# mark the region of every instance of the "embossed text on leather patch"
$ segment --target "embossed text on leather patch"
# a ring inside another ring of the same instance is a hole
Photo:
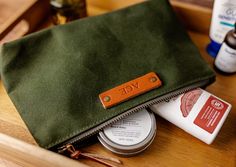
[[[105,109],[109,108],[120,103],[128,100],[134,97],[149,91],[153,89],[161,86],[162,84],[161,80],[159,78],[154,72],[150,72],[150,73],[120,85],[116,87],[104,92],[99,95],[100,100],[102,104]]]

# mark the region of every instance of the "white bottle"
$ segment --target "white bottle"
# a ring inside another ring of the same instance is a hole
[[[212,55],[214,57],[216,56],[225,37],[226,33],[230,30],[234,28],[234,24],[236,21],[236,0],[215,0],[214,3],[213,12],[211,21],[210,34],[211,43],[209,44],[207,49],[208,53]]]
[[[211,144],[217,135],[225,120],[231,108],[230,104],[207,92],[199,88],[192,91],[183,94],[179,96],[174,98],[167,102],[163,102],[152,106],[149,108],[155,113],[184,130],[185,131],[191,134],[197,138],[208,144]]]

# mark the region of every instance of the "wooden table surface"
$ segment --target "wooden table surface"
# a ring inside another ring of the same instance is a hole
[[[212,145],[208,145],[195,138],[172,124],[157,116],[157,134],[154,141],[146,151],[134,157],[126,158],[118,157],[107,150],[99,143],[96,143],[88,147],[84,148],[84,151],[92,152],[114,157],[118,158],[123,161],[123,165],[129,167],[144,166],[148,167],[159,166],[165,167],[178,166],[211,167],[236,167],[236,91],[236,75],[224,76],[217,73],[216,82],[206,88],[208,91],[230,103],[233,105],[232,109],[221,130]],[[1,81],[0,82],[0,132],[14,137],[35,145],[36,144],[33,138],[30,134],[5,91]],[[212,66],[214,60],[206,53],[205,48],[209,41],[208,35],[194,32],[189,32],[192,39],[199,49],[204,59]],[[0,159],[0,166],[7,167],[17,167],[19,166]],[[98,164],[87,160],[81,160],[86,164],[93,166],[99,166]],[[94,13],[102,13],[105,11],[99,10]]]

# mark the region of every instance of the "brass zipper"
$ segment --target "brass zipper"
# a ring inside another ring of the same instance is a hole
[[[78,143],[87,138],[95,134],[104,128],[126,117],[131,114],[136,112],[144,108],[146,108],[152,105],[157,104],[161,102],[169,100],[174,97],[189,91],[196,88],[203,86],[209,83],[209,80],[205,80],[196,83],[192,85],[175,91],[162,96],[146,102],[131,109],[113,118],[108,121],[97,126],[73,138],[68,140],[57,147],[57,151],[60,152],[68,146],[66,145],[72,145],[76,143]]]

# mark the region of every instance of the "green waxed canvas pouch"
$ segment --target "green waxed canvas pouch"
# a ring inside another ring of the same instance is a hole
[[[174,14],[167,0],[149,1],[110,13],[77,21],[64,25],[38,32],[2,46],[0,55],[1,77],[5,87],[10,97],[38,144],[44,148],[53,149],[69,142],[78,142],[95,133],[108,124],[134,111],[183,92],[194,88],[207,85],[214,81],[215,75],[201,57],[197,49],[191,41]],[[99,99],[99,94],[116,86],[141,76],[150,72],[156,72],[164,84],[160,87],[145,93],[108,109],[104,109]]]

